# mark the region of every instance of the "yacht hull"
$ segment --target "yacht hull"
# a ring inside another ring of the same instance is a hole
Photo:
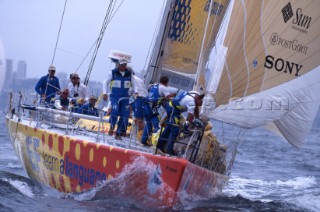
[[[190,162],[184,159],[164,156],[113,146],[102,143],[96,142],[91,138],[85,139],[85,136],[70,135],[65,135],[65,131],[57,132],[50,129],[44,129],[35,127],[34,123],[25,120],[18,122],[18,117],[14,116],[12,118],[7,116],[6,121],[11,141],[15,151],[27,173],[30,178],[41,184],[52,188],[64,193],[76,193],[83,192],[90,189],[96,189],[92,198],[101,199],[106,198],[110,195],[134,199],[145,205],[173,206],[182,201],[181,194],[210,198],[216,196],[217,192],[221,191],[228,180],[227,176],[205,169]]]

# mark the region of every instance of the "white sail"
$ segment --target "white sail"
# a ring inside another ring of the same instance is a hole
[[[308,133],[312,125],[320,104],[320,97],[319,93],[320,89],[320,65],[315,70],[301,77],[289,82],[262,92],[255,94],[246,97],[231,101],[226,105],[222,105],[212,111],[212,117],[218,120],[234,125],[245,128],[253,128],[267,125],[268,123],[273,122],[284,137],[294,146],[299,147],[303,144],[305,137]]]
[[[218,48],[223,64],[223,68],[214,67],[219,71],[215,73],[216,79],[212,81],[216,84],[211,84],[209,92],[210,97],[213,97],[218,108],[214,110],[209,101],[204,103],[203,113],[212,118],[241,127],[248,128],[263,126],[271,126],[272,131],[276,132],[297,148],[302,145],[310,129],[319,106],[319,93],[320,83],[319,79],[320,51],[320,34],[319,13],[320,1],[311,0],[301,1],[273,1],[269,0],[257,1],[242,0],[234,2],[226,35],[221,40],[222,47]]]

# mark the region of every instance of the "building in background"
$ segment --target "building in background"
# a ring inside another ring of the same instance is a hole
[[[24,79],[26,78],[27,70],[27,65],[25,61],[21,60],[19,62],[18,60],[17,68],[15,76],[16,79]]]
[[[4,80],[5,78],[3,89],[3,91],[11,91],[11,89],[13,82],[13,61],[11,59],[7,59],[5,60],[6,66],[5,73]]]
[[[5,55],[4,50],[1,39],[0,37],[0,91],[1,93],[4,84],[5,78],[6,64],[5,59]]]
[[[70,82],[70,78],[68,74],[63,72],[59,72],[54,75],[57,77],[58,77],[60,85],[61,89],[62,88],[66,87],[69,82]]]

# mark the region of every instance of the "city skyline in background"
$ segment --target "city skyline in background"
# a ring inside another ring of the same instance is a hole
[[[0,59],[1,76],[4,78],[0,78],[0,81],[4,81],[3,82],[2,90],[0,87],[0,99],[4,101],[0,101],[0,110],[7,108],[9,101],[9,93],[21,92],[29,96],[36,93],[35,91],[35,87],[40,78],[49,72],[44,70],[45,73],[39,73],[39,77],[31,77],[31,78],[27,76],[28,70],[28,65],[26,61],[22,60],[15,61],[11,59],[1,58]],[[93,95],[100,96],[102,89],[102,82],[98,81],[90,80],[87,89],[89,95]],[[70,81],[69,75],[72,73],[58,72],[54,75],[59,78],[61,88],[65,88]]]
[[[3,59],[2,58],[1,63],[5,62],[5,68],[4,81],[2,89],[0,92],[9,92],[16,91],[16,87],[23,87],[23,84],[28,84],[29,83],[25,80],[32,81],[36,81],[36,82],[43,76],[47,74],[47,72],[45,73],[40,73],[42,74],[38,77],[27,77],[27,62],[23,60],[14,61],[11,59]],[[62,88],[66,86],[70,81],[69,77],[71,73],[60,72],[56,72],[55,76],[59,78],[60,85]],[[97,82],[92,80],[88,82],[90,83],[88,84],[101,84],[102,87],[102,82]],[[18,84],[21,82],[22,84]],[[36,85],[35,83],[34,86]]]
[[[69,0],[64,11],[65,0],[48,0],[44,1],[30,0],[21,1],[17,0],[5,0],[0,2],[0,42],[2,41],[5,58],[11,59],[15,62],[19,60],[24,60],[27,64],[27,78],[39,78],[47,73],[47,70],[51,63],[56,66],[57,74],[61,72],[69,73],[76,72],[84,79],[88,69],[92,56],[91,48],[99,36],[104,18],[108,9],[109,2],[102,0],[94,0],[90,1],[82,0]],[[166,0],[137,0],[135,1],[128,1],[118,2],[114,8],[112,17],[109,22],[106,30],[95,61],[90,79],[93,80],[103,80],[106,76],[107,71],[111,70],[114,66],[108,56],[110,50],[115,50],[127,53],[132,55],[132,62],[130,65],[134,70],[137,73],[144,69],[159,20],[161,16],[161,10]],[[60,34],[56,50],[55,48],[59,30]],[[60,32],[60,23],[64,14]]]

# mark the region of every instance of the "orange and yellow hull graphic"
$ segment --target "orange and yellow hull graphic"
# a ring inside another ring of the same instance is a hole
[[[75,139],[75,136],[69,136],[55,133],[54,131],[37,128],[30,126],[27,122],[21,123],[13,119],[7,118],[7,125],[12,143],[16,153],[20,159],[29,177],[44,185],[48,186],[64,193],[81,192],[97,186],[98,182],[112,183],[112,188],[107,191],[103,189],[99,192],[97,192],[97,196],[114,194],[119,195],[119,191],[125,195],[138,200],[142,199],[152,204],[165,205],[171,206],[175,204],[179,201],[179,192],[206,197],[212,197],[211,191],[221,190],[227,181],[227,177],[202,168],[191,163],[187,160],[156,155],[132,150],[115,147],[82,139]],[[142,168],[140,171],[128,170],[132,164],[141,158],[145,158],[146,163],[152,164],[155,168],[149,172]],[[126,170],[128,175],[118,178],[122,180],[114,180],[123,174]],[[78,136],[84,138],[84,136]]]

